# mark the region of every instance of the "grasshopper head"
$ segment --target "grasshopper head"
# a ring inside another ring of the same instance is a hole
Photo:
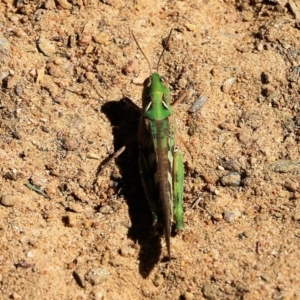
[[[156,73],[152,73],[144,82],[144,87],[142,97],[142,101],[143,109],[142,107],[144,117],[154,120],[161,120],[166,118],[173,113],[170,104],[170,92],[168,88],[163,85],[160,75]]]

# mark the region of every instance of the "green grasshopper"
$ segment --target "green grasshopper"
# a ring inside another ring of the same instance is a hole
[[[183,195],[183,183],[184,173],[182,155],[176,148],[175,140],[176,126],[176,119],[170,103],[170,91],[163,83],[162,77],[158,73],[159,63],[167,46],[165,46],[160,56],[155,73],[151,73],[151,67],[149,62],[138,43],[134,35],[132,34],[135,41],[138,47],[147,61],[150,69],[150,76],[145,80],[142,95],[142,110],[139,125],[138,134],[139,156],[139,166],[142,183],[149,203],[153,218],[154,225],[162,223],[169,259],[171,258],[170,242],[171,230],[174,223],[176,231],[183,229],[183,207],[182,203]],[[173,30],[171,30],[166,42],[167,45]]]
[[[166,42],[166,44],[158,60],[157,69],[155,73],[151,73],[151,67],[149,61],[139,45],[135,37],[132,32],[134,40],[148,63],[150,71],[150,75],[144,82],[144,86],[142,94],[142,109],[138,108],[135,104],[133,106],[141,113],[138,132],[139,158],[139,166],[142,183],[151,209],[153,220],[153,225],[157,225],[162,224],[168,252],[169,259],[171,259],[170,241],[172,226],[175,225],[176,232],[183,229],[183,206],[182,202],[183,196],[183,186],[184,172],[182,154],[176,148],[175,140],[176,128],[176,119],[170,103],[170,91],[163,83],[163,79],[158,73],[159,64],[169,40],[172,32],[171,30]],[[121,154],[127,148],[123,146],[110,157],[102,162],[98,168],[96,178],[109,163]],[[171,105],[178,103],[184,99],[184,94]]]

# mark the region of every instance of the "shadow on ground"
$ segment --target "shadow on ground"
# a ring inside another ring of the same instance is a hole
[[[119,101],[111,101],[102,106],[101,110],[109,119],[113,128],[114,144],[115,151],[126,145],[126,150],[115,160],[122,176],[122,193],[127,203],[132,226],[128,232],[128,237],[140,245],[139,261],[140,259],[139,271],[143,278],[148,277],[155,265],[159,260],[161,253],[161,235],[156,232],[152,225],[152,219],[150,209],[146,197],[144,193],[139,175],[138,160],[138,149],[137,138],[132,138],[137,135],[139,113],[127,104],[124,98]]]

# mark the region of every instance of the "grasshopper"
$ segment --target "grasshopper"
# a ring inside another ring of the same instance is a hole
[[[138,156],[140,174],[143,187],[149,203],[153,219],[153,225],[162,225],[166,242],[169,260],[171,257],[171,252],[170,241],[172,226],[175,225],[176,232],[183,229],[183,186],[184,172],[182,154],[177,150],[175,141],[176,129],[176,119],[172,107],[184,99],[183,95],[171,105],[170,100],[170,91],[163,83],[163,79],[158,73],[158,67],[171,35],[171,29],[164,48],[159,58],[156,70],[153,74],[149,61],[137,41],[133,33],[131,33],[139,49],[147,61],[150,71],[150,76],[143,82],[142,103],[142,109],[138,108],[132,101],[131,103],[140,113],[138,134],[139,158]],[[121,154],[127,148],[123,146],[110,157],[102,162],[98,168],[96,178],[110,162]]]
[[[143,82],[142,103],[142,107],[138,131],[139,159],[138,157],[140,174],[145,193],[148,199],[153,219],[153,225],[162,224],[168,252],[169,259],[171,259],[170,239],[172,226],[175,225],[176,231],[183,229],[183,207],[182,203],[183,195],[183,184],[184,172],[182,154],[177,150],[175,141],[176,127],[176,119],[170,103],[170,90],[163,83],[163,79],[158,73],[158,67],[171,35],[171,30],[157,65],[156,72],[152,73],[150,64],[146,56],[139,45],[135,37],[132,33],[134,39],[138,47],[147,61],[150,69],[150,76]]]

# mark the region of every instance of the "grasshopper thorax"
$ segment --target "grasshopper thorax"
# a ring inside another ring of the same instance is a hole
[[[150,119],[155,120],[161,120],[166,118],[173,113],[170,104],[170,92],[168,88],[163,84],[162,79],[158,73],[152,73],[144,82],[144,87],[142,95],[143,116]]]

